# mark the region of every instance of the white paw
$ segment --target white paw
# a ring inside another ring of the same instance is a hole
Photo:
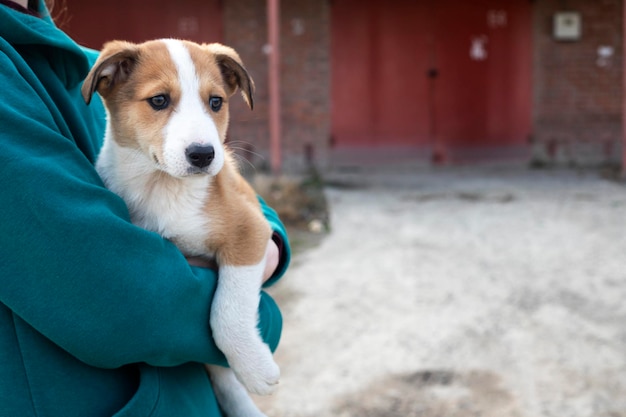
[[[277,387],[280,377],[280,370],[271,355],[257,355],[253,360],[245,361],[239,361],[230,364],[237,378],[249,392],[259,395],[269,395],[273,393]]]

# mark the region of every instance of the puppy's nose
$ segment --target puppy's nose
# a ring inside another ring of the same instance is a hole
[[[185,151],[187,160],[191,165],[199,168],[203,168],[209,165],[212,161],[214,159],[215,153],[214,147],[211,145],[206,145],[192,144]]]

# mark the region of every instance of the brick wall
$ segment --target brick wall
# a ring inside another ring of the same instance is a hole
[[[623,47],[622,22],[623,0],[534,0],[533,5],[533,160],[539,163],[573,165],[594,165],[620,162],[622,149],[622,53]],[[298,171],[306,168],[307,149],[311,150],[317,165],[323,167],[329,159],[330,113],[330,2],[315,0],[282,0],[281,5],[281,68],[282,136],[283,165],[286,171]],[[229,136],[234,146],[247,148],[260,155],[248,154],[247,158],[253,161],[257,168],[269,166],[267,59],[264,49],[267,37],[265,0],[223,0],[224,41],[238,50],[256,82],[255,110],[251,113],[239,99],[232,101],[232,122]],[[567,42],[554,40],[552,18],[557,11],[576,11],[581,13],[583,31],[581,40]],[[597,50],[602,47],[612,47],[613,55],[607,59],[601,60]]]
[[[281,2],[281,66],[282,142],[283,166],[286,171],[300,171],[307,168],[307,155],[312,155],[317,165],[324,165],[327,159],[328,141],[330,134],[330,20],[329,2],[316,0],[291,0]],[[251,113],[239,99],[231,101],[231,125],[229,136],[232,146],[247,148],[253,152],[245,155],[258,168],[267,167],[269,162],[268,95],[268,58],[264,50],[267,38],[266,15],[266,2],[257,0],[223,0],[224,42],[238,50],[256,84],[255,109]]]
[[[223,21],[223,42],[237,50],[255,83],[254,110],[250,111],[241,99],[233,98],[230,105],[231,119],[228,137],[232,147],[247,149],[254,152],[261,152],[266,155],[269,145],[268,116],[267,57],[263,50],[267,37],[267,30],[265,16],[265,2],[256,0],[225,0],[222,5]],[[257,166],[263,161],[250,154],[243,154]]]
[[[603,0],[599,1],[577,0],[562,1],[558,0],[538,0],[533,3],[534,23],[533,33],[534,51],[533,160],[538,163],[580,165],[594,165],[619,162],[621,157],[622,73],[622,0]],[[576,11],[582,14],[582,38],[577,41],[555,41],[552,35],[552,17],[558,11]],[[600,57],[598,52],[601,47],[612,47],[613,55],[605,60]]]

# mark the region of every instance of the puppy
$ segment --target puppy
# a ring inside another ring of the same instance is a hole
[[[229,118],[228,101],[239,88],[251,110],[253,106],[253,82],[235,50],[219,44],[200,44],[170,39],[164,39],[138,44],[116,41],[107,44],[82,85],[82,95],[88,105],[95,91],[101,95],[107,111],[107,123],[104,142],[96,167],[107,187],[122,197],[128,205],[133,223],[173,241],[186,256],[199,256],[217,260],[219,267],[219,279],[211,310],[210,324],[215,342],[227,358],[231,369],[207,365],[219,403],[229,416],[263,416],[246,393],[270,394],[278,382],[279,370],[267,345],[263,343],[257,329],[257,311],[267,244],[271,236],[271,230],[261,211],[256,195],[240,174],[232,156],[224,145]]]

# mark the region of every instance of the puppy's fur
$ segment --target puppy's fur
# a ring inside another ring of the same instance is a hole
[[[106,44],[99,58],[84,82],[81,93],[88,104],[94,92],[98,92],[104,100],[108,118],[104,144],[96,166],[106,185],[126,201],[134,223],[173,241],[185,255],[214,258],[219,266],[218,286],[211,308],[211,326],[216,343],[226,356],[231,369],[208,366],[220,404],[229,416],[262,416],[243,388],[258,394],[270,394],[278,382],[279,370],[267,345],[262,342],[257,329],[257,311],[265,261],[265,252],[271,233],[254,192],[240,174],[229,151],[223,146],[229,120],[228,101],[239,87],[249,107],[253,107],[253,82],[235,51],[220,44],[196,44],[191,42],[167,39],[138,44],[116,41]]]

